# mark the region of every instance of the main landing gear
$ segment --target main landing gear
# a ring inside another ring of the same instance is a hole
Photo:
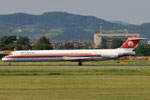
[[[79,61],[78,64],[78,66],[82,66],[83,65],[81,61]]]

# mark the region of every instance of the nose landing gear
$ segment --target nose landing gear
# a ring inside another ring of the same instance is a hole
[[[83,65],[81,61],[79,61],[78,64],[78,66],[82,66]]]

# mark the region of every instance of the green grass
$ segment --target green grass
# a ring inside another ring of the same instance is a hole
[[[42,66],[44,67],[0,67],[0,100],[150,100],[150,67],[46,67]]]
[[[135,61],[129,60],[125,61],[121,60],[109,60],[107,61],[95,61],[83,62],[83,65],[86,66],[150,66],[150,61]],[[65,62],[12,62],[11,65],[18,66],[77,66],[78,64],[78,62],[69,62],[65,61],[67,62],[63,61]],[[7,65],[8,65],[8,62],[6,62],[0,61],[0,66]]]
[[[135,75],[146,76],[150,75],[150,68],[148,67],[142,67],[144,68],[140,67],[0,67],[0,76],[41,76],[58,75],[70,75],[74,76],[83,75],[131,75],[129,76],[133,75],[133,76]]]

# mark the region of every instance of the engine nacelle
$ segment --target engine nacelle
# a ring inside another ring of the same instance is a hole
[[[109,52],[105,53],[102,53],[101,56],[105,58],[118,58],[119,54],[118,56],[118,53],[110,53],[112,52],[108,53]]]

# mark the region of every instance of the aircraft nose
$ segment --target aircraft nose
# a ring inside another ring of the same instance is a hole
[[[4,57],[3,56],[2,61],[8,61],[8,58]]]

